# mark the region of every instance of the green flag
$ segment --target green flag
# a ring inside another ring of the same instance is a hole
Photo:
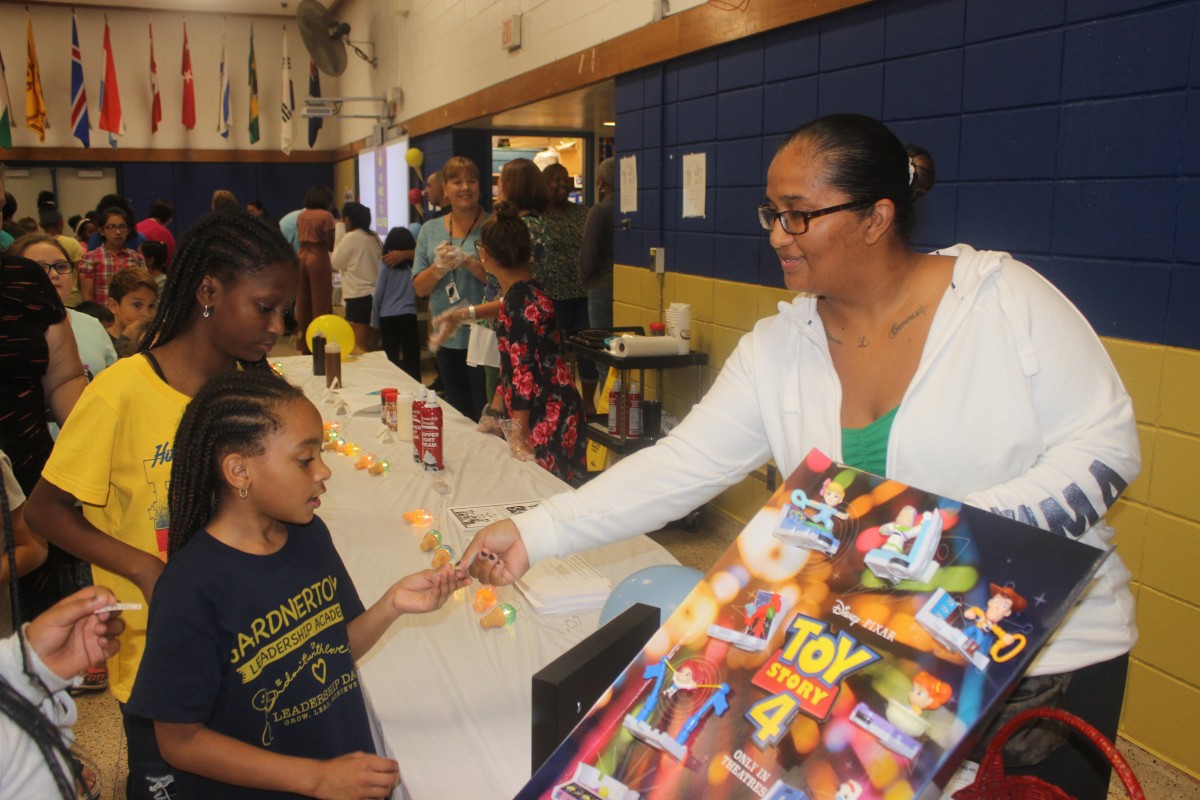
[[[253,26],[251,26],[250,37],[249,68],[250,101],[249,110],[249,140],[251,144],[257,143],[260,137],[259,124],[259,112],[258,89],[256,62],[254,47]]]

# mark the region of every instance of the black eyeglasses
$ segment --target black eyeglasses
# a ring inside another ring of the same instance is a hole
[[[116,232],[127,231],[129,230],[129,226],[125,224],[107,224],[103,226],[106,231]]]
[[[40,265],[45,271],[47,275],[55,272],[61,275],[64,274],[68,274],[72,268],[72,264],[67,261],[59,261],[61,262],[48,263],[40,263]]]
[[[807,233],[811,219],[844,210],[873,204],[876,200],[858,200],[812,211],[794,210],[776,211],[768,205],[761,205],[757,207],[758,217],[761,227],[768,231],[772,230],[776,220],[779,220],[784,231],[789,234],[795,236]]]

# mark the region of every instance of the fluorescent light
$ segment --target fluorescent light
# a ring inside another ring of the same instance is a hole
[[[615,127],[616,125],[615,121],[606,121],[602,122],[603,127],[604,126],[611,127]]]

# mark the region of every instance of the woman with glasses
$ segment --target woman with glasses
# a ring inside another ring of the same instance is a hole
[[[61,300],[66,303],[72,291],[72,278],[74,267],[66,250],[57,237],[41,234],[30,234],[14,242],[9,254],[27,258],[42,267]],[[70,326],[78,348],[80,359],[86,372],[94,376],[118,359],[110,337],[102,324],[93,316],[67,307]]]
[[[135,233],[133,219],[129,212],[120,207],[112,206],[101,212],[99,229],[102,236],[101,245],[87,252],[79,266],[80,288],[83,299],[103,303],[107,300],[107,287],[113,275],[121,269],[132,267],[146,269],[145,260],[139,251],[129,246],[128,242],[131,232]]]
[[[14,475],[26,496],[33,490],[54,444],[46,424],[48,407],[54,420],[61,424],[73,409],[86,384],[74,337],[62,302],[46,272],[57,273],[66,256],[55,246],[52,251],[27,247],[30,241],[50,238],[36,233],[19,238],[0,258],[0,378],[0,448],[11,460]],[[60,558],[56,557],[20,579],[19,597],[25,620],[46,609],[62,596],[64,569]],[[3,188],[3,173],[0,169],[0,193]]]
[[[978,251],[963,243],[925,254],[910,248],[916,204],[934,185],[934,159],[922,149],[903,145],[885,125],[866,116],[825,116],[798,129],[781,145],[767,173],[766,202],[758,211],[788,288],[800,294],[745,335],[702,402],[662,442],[627,458],[573,494],[555,496],[528,513],[481,530],[463,557],[474,576],[489,584],[510,583],[540,558],[578,551],[658,528],[733,486],[772,457],[787,476],[813,447],[844,463],[1105,548],[1114,536],[1103,515],[1140,470],[1139,449],[1131,401],[1100,341],[1080,313],[1041,276],[1006,253]],[[1113,738],[1121,708],[1129,649],[1136,639],[1129,570],[1112,554],[1014,694],[1030,705],[1062,704]],[[1051,734],[1021,754],[1030,771],[1080,798],[1105,798],[1109,770]]]

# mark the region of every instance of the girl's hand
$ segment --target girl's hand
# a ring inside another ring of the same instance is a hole
[[[64,679],[69,679],[89,666],[99,665],[117,652],[119,645],[117,638],[124,629],[125,623],[117,617],[119,612],[94,613],[99,609],[116,602],[115,596],[105,587],[93,586],[81,590],[57,603],[30,623],[26,633],[29,644],[49,669]]]
[[[508,443],[512,456],[520,461],[536,461],[536,455],[528,440],[528,425],[520,419],[513,418],[501,422],[501,428]]]
[[[424,570],[405,577],[395,584],[389,592],[393,608],[401,613],[426,613],[441,608],[452,593],[472,582],[466,575],[456,573],[450,564],[436,571],[431,569]]]
[[[321,800],[342,800],[349,798],[360,800],[371,798],[386,800],[400,779],[398,762],[363,752],[357,752],[326,761],[318,762],[315,771],[312,796]]]

